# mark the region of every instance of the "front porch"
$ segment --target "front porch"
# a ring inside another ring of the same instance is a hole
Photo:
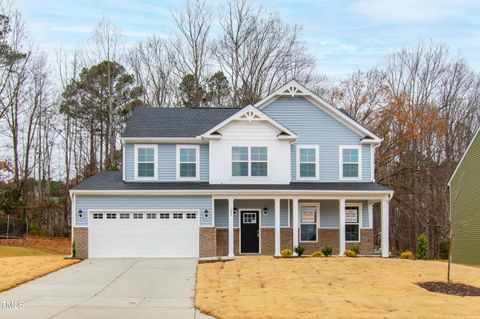
[[[243,255],[270,255],[279,256],[282,249],[293,249],[299,245],[304,247],[307,255],[326,246],[332,247],[334,255],[343,255],[345,250],[353,246],[360,246],[361,254],[372,255],[374,251],[373,217],[375,204],[380,204],[381,224],[381,245],[382,257],[389,257],[389,194],[382,193],[378,195],[365,195],[355,194],[290,196],[260,195],[250,194],[217,196],[213,197],[213,209],[214,227],[208,231],[208,236],[201,236],[201,247],[206,245],[211,246],[208,250],[210,255],[233,257]],[[202,237],[211,241],[206,244]],[[203,254],[201,248],[201,257],[208,257]]]

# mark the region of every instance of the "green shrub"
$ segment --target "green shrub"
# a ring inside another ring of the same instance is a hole
[[[428,257],[428,241],[427,236],[423,233],[421,234],[420,234],[417,241],[417,245],[416,258],[422,260],[426,260]]]
[[[303,252],[304,254],[305,248],[303,246],[299,245],[295,248],[295,251],[299,257],[302,256]]]
[[[356,252],[350,249],[346,249],[348,250],[345,250],[344,254],[346,255],[344,256],[351,257],[356,257],[357,253],[356,255]]]
[[[322,257],[325,255],[320,251],[315,251],[312,253],[312,257]]]
[[[328,257],[332,255],[333,249],[333,248],[329,246],[326,246],[322,248],[321,251],[322,252],[324,256]]]
[[[413,253],[411,251],[407,250],[403,252],[402,252],[400,256],[403,259],[413,259]]]
[[[355,252],[357,256],[358,254],[359,256],[361,249],[359,245],[358,245],[354,245],[356,246],[353,246],[349,249]]]
[[[288,257],[292,256],[293,253],[291,249],[283,249],[285,250],[281,250],[281,252],[280,252],[282,257]]]
[[[450,244],[449,240],[443,240],[439,242],[439,258],[442,259],[448,259],[449,257],[449,252]]]

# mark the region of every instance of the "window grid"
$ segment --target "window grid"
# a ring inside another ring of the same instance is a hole
[[[356,222],[352,222],[346,221],[345,224],[345,241],[350,242],[359,242],[360,240],[360,233],[359,235],[360,229],[360,210],[358,206],[347,206],[346,205],[345,210],[356,210],[357,218]]]
[[[187,213],[186,216],[187,219],[196,219],[196,213]]]
[[[120,219],[128,219],[130,218],[130,214],[128,213],[120,213]]]
[[[360,153],[358,147],[344,147],[341,152],[342,168],[341,166],[342,172],[342,178],[360,178]]]
[[[268,151],[267,147],[261,146],[254,146],[250,147],[246,146],[239,147],[235,145],[232,149],[232,176],[237,177],[264,177],[268,176]]]
[[[94,219],[103,219],[103,214],[101,213],[94,213],[93,216]]]
[[[106,215],[107,219],[116,219],[117,214],[115,213],[107,213]]]
[[[147,214],[147,219],[156,219],[157,214],[155,213],[147,213],[146,216]]]
[[[183,214],[181,213],[174,213],[173,216],[174,219],[183,219]]]
[[[143,219],[143,213],[134,213],[133,216],[134,219]]]
[[[155,147],[139,147],[137,150],[137,171],[138,177],[148,178],[155,177]]]
[[[197,149],[192,147],[182,147],[179,151],[179,176],[182,178],[197,178]]]
[[[299,147],[299,177],[304,178],[315,178],[317,175],[316,169],[317,167],[317,149],[312,147]]]
[[[317,221],[319,212],[317,206],[301,206],[300,211],[301,216],[300,217],[300,242],[316,242],[318,234],[317,233]],[[313,218],[311,215],[310,211],[313,211]]]
[[[160,219],[168,219],[170,218],[170,214],[168,213],[160,213],[159,216]]]

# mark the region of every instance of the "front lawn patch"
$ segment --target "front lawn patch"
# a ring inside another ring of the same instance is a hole
[[[0,258],[0,292],[9,289],[26,282],[45,275],[52,272],[79,262],[79,260],[72,259],[68,259],[64,256],[58,255],[51,255],[11,257]]]
[[[201,311],[219,318],[480,318],[480,297],[464,297],[434,293],[419,287],[416,283],[446,280],[447,264],[442,262],[360,257],[354,258],[337,257],[327,258],[293,258],[247,257],[224,263],[202,264],[198,266],[195,305]],[[453,281],[480,287],[480,268],[461,265],[452,265]]]
[[[30,248],[21,247],[9,246],[0,246],[0,258],[8,257],[29,256],[33,256],[50,255],[53,253],[44,249]]]

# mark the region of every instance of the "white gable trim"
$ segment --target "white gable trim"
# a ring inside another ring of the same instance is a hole
[[[293,132],[264,113],[252,105],[248,105],[220,123],[205,133],[201,135],[202,138],[209,139],[218,139],[222,137],[219,135],[211,135],[228,124],[235,120],[252,122],[253,121],[261,121],[266,122],[281,131],[287,133],[287,135],[280,135],[278,139],[296,139],[297,135]]]
[[[470,142],[461,159],[457,165],[447,184],[448,188],[449,187],[451,186],[451,182],[456,174],[459,168],[470,149],[474,142],[477,138],[480,138],[480,127],[479,127],[476,132],[474,136]]]
[[[366,143],[377,144],[381,143],[382,139],[352,119],[337,108],[327,102],[294,80],[292,80],[254,105],[260,110],[281,96],[302,96],[304,97],[313,104],[324,111],[355,132],[363,137],[368,136],[372,138],[372,140],[362,140],[362,143]]]

